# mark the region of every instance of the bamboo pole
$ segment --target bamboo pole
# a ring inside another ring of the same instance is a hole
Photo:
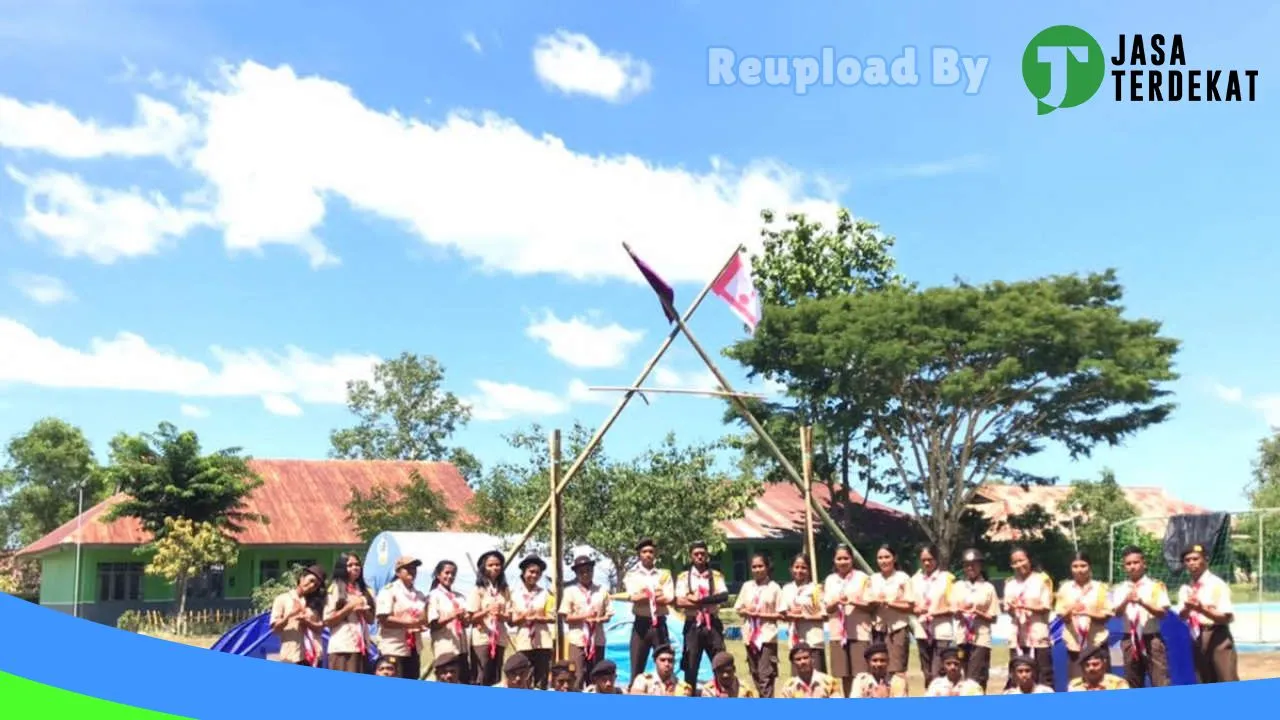
[[[559,473],[561,458],[561,436],[559,428],[551,431],[550,444],[550,490],[551,508],[550,512],[552,532],[551,543],[552,590],[554,599],[555,619],[553,626],[553,659],[559,661],[565,657],[563,645],[564,634],[559,613],[561,597],[563,592],[563,558],[564,552],[562,547],[563,529],[562,509],[558,489]]]
[[[801,427],[802,469],[804,483],[806,548],[809,558],[811,573],[815,579],[818,572],[816,546],[813,519],[812,477],[812,426]]]
[[[634,395],[640,391],[625,393],[612,412],[602,424],[563,476],[558,480],[557,493],[561,492],[582,467]],[[641,386],[651,373],[680,332],[679,325],[670,331],[667,337],[644,367],[632,385],[637,387]],[[739,245],[696,297],[684,314],[684,321],[689,320],[711,290],[714,283],[738,255],[743,248]],[[550,497],[547,502],[540,507],[507,557],[508,566],[524,546],[538,525],[550,510]]]
[[[642,395],[648,393],[661,394],[694,395],[716,397],[731,397],[765,399],[765,395],[754,393],[729,392],[720,390],[679,389],[669,388],[648,388],[613,386],[593,386],[588,388],[589,391],[640,392]]]

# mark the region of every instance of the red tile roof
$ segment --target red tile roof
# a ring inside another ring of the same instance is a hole
[[[768,483],[765,491],[741,519],[723,521],[718,524],[729,540],[755,540],[781,538],[804,531],[804,498],[802,492],[790,482]],[[815,484],[812,492],[824,508],[830,508],[830,493],[825,485]],[[890,507],[871,501],[866,501],[866,507],[871,510],[905,518],[904,514]],[[863,498],[855,491],[850,491],[850,500],[855,503],[863,503]],[[815,530],[821,531],[821,520],[814,516]]]
[[[366,492],[376,484],[394,488],[405,482],[415,468],[457,513],[453,529],[458,529],[470,519],[465,509],[474,494],[456,468],[451,463],[341,460],[250,460],[250,465],[264,483],[248,497],[246,511],[266,516],[270,522],[249,524],[237,539],[244,545],[357,546],[362,544],[344,509],[353,488]],[[100,519],[122,496],[116,496],[90,508],[81,518],[71,520],[21,551],[19,556],[29,556],[52,550],[63,543],[76,543],[78,524],[81,544],[138,546],[151,540],[135,518],[122,518],[109,523]]]
[[[1066,522],[1068,515],[1057,511],[1057,506],[1066,499],[1072,488],[1068,485],[1023,488],[1017,485],[987,485],[977,491],[973,508],[983,514],[990,523],[1006,522],[1008,518],[1026,511],[1033,504],[1038,504],[1047,512]],[[1206,509],[1177,499],[1158,487],[1122,487],[1123,493],[1136,510],[1138,518],[1147,518],[1136,523],[1139,527],[1159,537],[1163,537],[1169,517],[1182,514],[1200,514],[1210,512]],[[992,540],[1001,541],[1016,539],[1016,532],[1004,525],[989,535]]]

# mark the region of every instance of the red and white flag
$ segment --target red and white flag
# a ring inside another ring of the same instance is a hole
[[[749,258],[740,250],[712,285],[712,292],[727,302],[731,309],[749,328],[753,335],[761,317],[761,300],[753,282]]]

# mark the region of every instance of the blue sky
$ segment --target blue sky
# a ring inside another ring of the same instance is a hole
[[[1276,104],[1268,93],[1280,15],[1265,4],[1237,4],[1230,15],[1196,7],[1009,4],[980,14],[922,3],[716,3],[684,0],[650,3],[517,2],[352,4],[336,2],[0,2],[0,282],[0,436],[17,433],[45,414],[81,425],[99,448],[118,430],[141,431],[165,419],[196,430],[210,448],[238,444],[259,457],[323,457],[330,429],[347,424],[340,384],[372,361],[407,350],[436,356],[448,369],[449,388],[476,403],[478,418],[457,438],[489,463],[505,457],[501,435],[532,421],[568,428],[576,418],[594,427],[617,397],[571,393],[571,384],[629,384],[665,332],[660,311],[618,245],[624,239],[675,284],[683,308],[737,242],[755,242],[760,207],[803,207],[822,213],[842,204],[895,234],[902,271],[925,285],[1118,268],[1132,313],[1160,319],[1184,343],[1174,419],[1084,463],[1048,452],[1027,468],[1073,478],[1111,466],[1125,485],[1162,485],[1181,498],[1219,509],[1238,508],[1256,443],[1280,417],[1280,331],[1273,290],[1280,254],[1273,241]],[[1039,29],[1064,22],[1085,27],[1111,52],[1117,33],[1182,32],[1191,67],[1259,69],[1259,99],[1250,105],[1111,103],[1109,84],[1085,106],[1038,117],[1020,74],[1021,52]],[[966,96],[959,87],[815,87],[803,96],[781,87],[708,86],[706,57],[714,45],[745,55],[897,55],[906,47],[946,46],[991,60],[978,93]],[[636,402],[615,426],[608,447],[629,455],[674,430],[688,440],[722,435],[717,402],[666,396],[648,407]],[[703,344],[718,352],[743,332],[725,305],[711,298],[692,324]],[[662,381],[684,387],[706,381],[698,360],[681,339],[663,362]]]

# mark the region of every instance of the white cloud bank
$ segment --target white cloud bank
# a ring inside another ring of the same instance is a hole
[[[624,53],[603,51],[586,35],[563,30],[538,38],[533,49],[533,61],[535,73],[544,86],[569,95],[584,95],[615,103],[626,102],[651,89],[653,72],[649,63]]]
[[[526,336],[543,343],[551,356],[571,366],[579,368],[614,368],[625,362],[628,352],[645,336],[643,331],[627,329],[616,323],[604,325],[594,324],[586,317],[576,316],[563,321],[550,311],[545,311],[540,319],[535,321],[526,328]]]
[[[46,275],[26,273],[12,273],[10,279],[13,286],[29,299],[41,305],[54,305],[75,300],[75,296],[61,279]]]

